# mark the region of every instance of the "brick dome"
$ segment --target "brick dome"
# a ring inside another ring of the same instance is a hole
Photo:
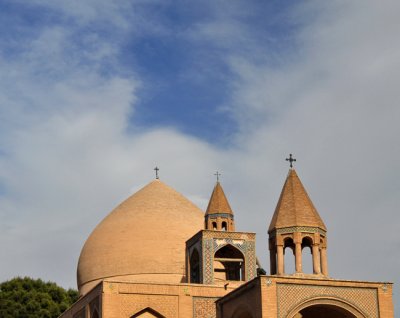
[[[185,263],[185,241],[203,228],[204,213],[190,201],[170,187],[159,180],[155,180],[131,196],[117,207],[98,224],[85,243],[80,255],[77,272],[78,287],[81,295],[85,294],[101,280],[110,277],[124,281],[178,283],[184,281]]]

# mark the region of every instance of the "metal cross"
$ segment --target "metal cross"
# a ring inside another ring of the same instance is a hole
[[[296,159],[292,157],[292,153],[291,155],[290,153],[289,158],[285,158],[287,159],[285,160],[290,162],[290,168],[293,168],[293,162],[296,162]]]
[[[159,179],[158,171],[161,170],[156,166],[154,169],[156,173],[156,179]]]
[[[216,173],[214,175],[216,176],[217,180],[218,183],[219,181],[219,176],[221,176],[221,175],[217,170]]]

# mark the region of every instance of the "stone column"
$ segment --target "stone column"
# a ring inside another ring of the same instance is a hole
[[[220,231],[222,230],[221,223],[222,225],[221,221],[221,218],[219,217],[218,216],[216,220],[217,224],[217,230]]]
[[[312,248],[313,266],[313,270],[314,274],[320,274],[321,272],[321,263],[320,258],[319,245],[317,244],[313,244]]]
[[[233,231],[234,233],[235,229],[235,224],[233,219],[230,219],[229,222],[230,223],[230,227],[229,231]]]
[[[327,252],[326,247],[323,247],[321,250],[321,260],[322,274],[326,276],[328,276],[328,269],[327,256]]]
[[[284,273],[284,260],[283,245],[277,245],[277,260],[278,270],[277,274],[279,275],[283,275]]]
[[[301,273],[302,271],[302,253],[301,242],[296,242],[295,245],[295,272],[297,273]]]

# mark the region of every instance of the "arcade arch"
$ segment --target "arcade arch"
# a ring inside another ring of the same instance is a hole
[[[365,318],[365,316],[356,308],[352,305],[344,301],[336,299],[330,298],[325,298],[321,299],[316,299],[310,300],[296,307],[287,317],[290,318],[318,318],[322,317],[327,318]]]

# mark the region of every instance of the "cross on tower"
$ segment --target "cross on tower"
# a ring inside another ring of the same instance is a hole
[[[290,153],[289,158],[285,158],[287,159],[285,160],[290,162],[290,168],[293,168],[293,162],[296,162],[296,159],[292,157],[292,153],[291,155]]]
[[[159,179],[158,171],[161,170],[156,166],[154,169],[156,173],[156,179]]]
[[[221,176],[221,175],[217,170],[216,173],[214,175],[216,176],[217,180],[218,183],[219,181],[219,176]]]

